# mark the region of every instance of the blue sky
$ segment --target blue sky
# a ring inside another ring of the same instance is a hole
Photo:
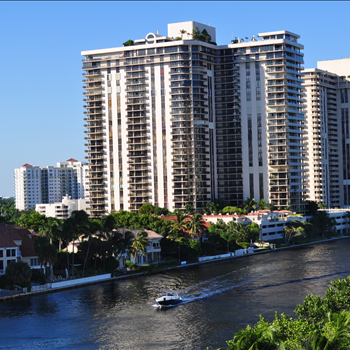
[[[121,46],[127,39],[140,39],[150,32],[167,33],[167,24],[191,20],[216,26],[218,44],[228,44],[233,37],[251,37],[259,33],[280,30],[288,30],[301,35],[300,41],[305,47],[305,68],[316,67],[317,61],[350,57],[348,16],[350,12],[350,2],[290,2],[284,1],[258,2],[201,1],[189,2],[119,2],[40,2],[0,2],[0,28],[1,32],[0,63],[2,68],[0,90],[1,102],[0,147],[1,151],[0,196],[14,196],[14,169],[26,163],[40,166],[55,165],[72,157],[79,160],[84,159],[81,51]]]

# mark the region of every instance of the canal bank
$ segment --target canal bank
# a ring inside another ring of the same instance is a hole
[[[149,272],[126,273],[120,276],[111,277],[111,274],[100,275],[91,277],[87,277],[83,279],[74,279],[65,281],[61,281],[47,284],[36,290],[29,292],[23,292],[16,294],[0,296],[0,302],[4,302],[15,299],[38,295],[58,292],[66,290],[89,286],[119,280],[123,280],[132,279],[144,276],[156,275],[170,270],[178,270],[196,266],[209,265],[217,263],[259,255],[287,250],[302,248],[315,245],[329,243],[350,238],[350,236],[345,236],[341,237],[337,237],[325,240],[300,244],[273,249],[266,249],[247,254],[249,253],[237,256],[226,254],[224,254],[225,258],[221,255],[210,260],[206,260],[198,262],[188,263],[175,266],[171,266],[157,271]]]

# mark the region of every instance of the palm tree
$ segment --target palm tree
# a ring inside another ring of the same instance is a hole
[[[90,220],[89,221],[89,230],[84,233],[83,238],[87,239],[88,244],[87,249],[87,250],[84,261],[83,270],[82,276],[84,277],[86,266],[87,261],[90,251],[90,250],[92,239],[97,233],[101,231],[102,227],[100,220],[96,219],[92,219]]]
[[[45,248],[45,262],[46,266],[48,264],[49,266],[50,276],[51,282],[53,278],[53,266],[57,261],[57,249],[53,244],[49,243],[44,246]]]
[[[175,218],[172,218],[170,222],[170,233],[174,232],[175,231],[183,231],[189,219],[189,217],[185,215],[182,211],[178,210],[175,213]]]
[[[68,246],[71,240],[73,242],[72,268],[72,275],[74,278],[74,255],[75,239],[82,235],[87,233],[89,230],[89,221],[88,214],[83,210],[78,211],[73,211],[70,217],[63,222],[62,229],[62,238],[66,241],[67,245],[67,267],[69,270],[69,261]]]
[[[292,227],[285,226],[284,229],[283,235],[285,239],[285,243],[288,245],[293,238],[293,245],[294,243],[294,238],[295,238],[302,235],[303,231],[303,228],[301,227],[296,227],[290,226]]]
[[[186,34],[186,30],[182,29],[180,30],[181,38],[182,39],[183,39],[183,35]]]
[[[171,228],[171,230],[168,236],[166,236],[166,238],[178,243],[179,257],[179,261],[181,261],[181,258],[180,245],[183,240],[185,240],[184,233],[182,229],[175,228]]]
[[[194,213],[194,215],[191,219],[186,222],[185,226],[190,232],[191,237],[193,238],[195,235],[202,238],[202,235],[205,230],[206,230],[206,225],[205,227],[204,222],[200,213]]]
[[[246,235],[247,231],[246,226],[240,223],[234,222],[235,221],[231,221],[226,225],[228,226],[228,230],[234,234],[236,243],[238,244],[239,241],[244,241],[245,237],[244,236]]]
[[[48,217],[47,221],[39,230],[39,235],[45,236],[50,239],[50,244],[52,244],[52,239],[57,239],[57,238],[59,235],[60,228],[62,223],[61,224],[61,220],[60,220],[55,217]]]
[[[243,208],[245,209],[249,212],[253,210],[256,210],[256,204],[258,203],[256,203],[254,198],[247,198],[243,204]]]
[[[135,264],[136,262],[136,258],[138,254],[143,254],[141,255],[146,256],[147,252],[147,247],[151,246],[150,245],[150,242],[148,238],[148,234],[144,231],[141,231],[137,233],[137,237],[136,238],[133,242],[131,246],[131,256],[133,257]]]
[[[38,236],[34,241],[34,249],[38,257],[38,261],[40,265],[41,273],[43,273],[43,264],[45,267],[46,259],[46,255],[45,248],[48,243],[49,245],[49,241],[48,238],[43,236]]]
[[[123,236],[117,239],[117,243],[115,244],[114,245],[114,251],[117,257],[117,261],[124,254],[129,254],[134,240],[134,236],[132,232],[130,231],[125,231],[124,234],[124,238]],[[114,231],[114,235],[117,235],[121,233]],[[112,245],[113,243],[113,237],[112,239]]]
[[[235,231],[229,229],[229,230],[226,231],[222,230],[217,230],[217,232],[220,236],[221,238],[227,242],[227,253],[229,253],[229,247],[230,243],[234,241],[235,240],[237,236]]]

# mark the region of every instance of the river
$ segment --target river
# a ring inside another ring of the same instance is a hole
[[[259,313],[271,321],[275,311],[292,316],[296,305],[302,302],[307,294],[314,293],[323,296],[330,282],[338,278],[346,278],[350,273],[350,239],[291,250],[280,251],[274,253],[257,255],[231,261],[161,273],[156,275],[127,280],[116,281],[49,294],[28,297],[0,304],[0,349],[155,349],[204,349],[208,346],[212,349],[226,345],[225,341],[231,339],[237,331],[259,321]],[[176,289],[185,301],[180,305],[162,310],[152,307],[157,293],[170,288]]]

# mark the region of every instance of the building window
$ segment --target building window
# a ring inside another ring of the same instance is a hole
[[[30,258],[30,266],[33,267],[40,265],[38,263],[38,258]]]
[[[253,174],[249,174],[250,191],[250,198],[254,198],[254,176]]]

